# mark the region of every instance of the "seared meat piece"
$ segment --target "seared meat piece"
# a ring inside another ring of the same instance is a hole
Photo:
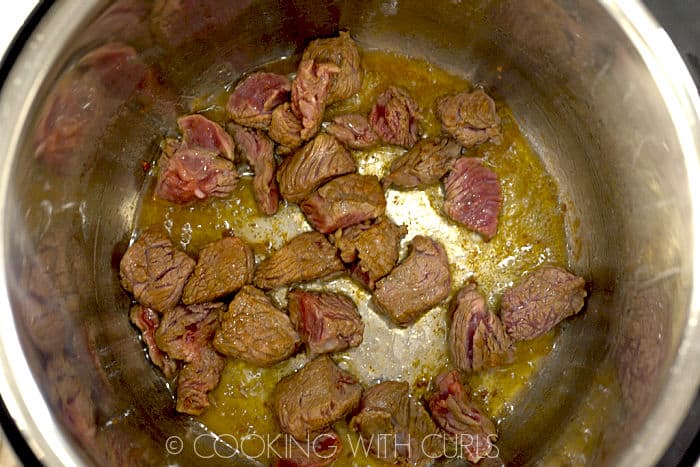
[[[427,397],[427,401],[430,412],[437,425],[449,435],[447,439],[453,440],[461,444],[459,451],[465,454],[468,460],[475,463],[489,455],[497,438],[497,434],[494,424],[471,402],[469,394],[462,384],[458,371],[454,370],[439,376],[436,381],[436,391]]]
[[[353,149],[365,149],[370,148],[379,142],[379,138],[375,132],[371,128],[369,121],[365,116],[358,114],[347,114],[334,117],[332,121],[325,131],[334,136],[346,146]]]
[[[547,332],[564,319],[577,313],[582,309],[586,295],[584,279],[576,276],[561,268],[552,266],[544,266],[531,272],[519,283],[505,292],[502,299],[501,308],[501,317],[507,332],[513,340],[526,340],[535,338]]]
[[[495,103],[482,89],[470,93],[464,92],[439,99],[437,103],[437,114],[442,123],[443,129],[451,135],[465,147],[473,146],[487,141],[500,135],[500,121],[496,112]]]
[[[242,239],[235,237],[225,237],[220,240],[207,244],[200,250],[198,261],[193,272],[185,286],[182,298],[184,304],[207,302],[234,292],[252,281],[254,266],[254,259],[252,250]]]
[[[288,316],[275,307],[270,300],[262,291],[251,286],[244,286],[229,305],[228,311],[221,316],[221,327],[217,330],[214,340],[214,347],[221,353],[260,366],[269,366],[287,358],[295,352],[300,343],[300,339],[293,327]]]
[[[292,110],[290,103],[284,103],[276,108],[272,114],[271,122],[268,134],[270,138],[282,147],[277,149],[279,154],[286,154],[291,152],[300,146],[303,142],[301,137],[302,123],[296,116]]]
[[[279,199],[279,190],[276,178],[276,162],[274,156],[274,143],[262,131],[249,129],[238,125],[232,124],[233,135],[239,152],[242,156],[251,166],[254,172],[253,190],[256,202],[261,212],[267,215],[272,215],[277,211]]]
[[[262,129],[267,129],[270,125],[273,109],[288,100],[291,88],[289,80],[284,76],[267,72],[256,72],[246,77],[237,84],[228,101],[227,110],[233,121],[241,125]]]
[[[451,278],[447,256],[442,246],[436,241],[424,236],[417,236],[412,240],[410,253],[389,275],[378,281],[373,297],[375,304],[396,323],[400,325],[406,325],[414,321],[423,313],[438,304],[449,295],[451,284]]]
[[[287,201],[298,203],[304,200],[317,188],[324,183],[334,177],[356,171],[356,162],[350,153],[341,145],[337,139],[329,135],[321,133],[300,149],[292,156],[285,159],[278,170],[278,178],[281,194]]]
[[[423,465],[441,455],[442,440],[435,425],[421,403],[409,395],[409,384],[405,382],[385,381],[369,388],[364,394],[360,403],[360,412],[351,419],[351,427],[357,431],[363,444],[376,457],[380,459],[410,465]]]
[[[178,306],[165,312],[161,323],[154,334],[158,347],[174,359],[190,362],[197,358],[202,349],[210,343],[218,326],[218,315],[224,311],[225,307],[222,303],[207,303],[198,305]]]
[[[275,389],[274,400],[274,407],[279,424],[283,431],[302,441],[319,433],[328,428],[332,423],[345,417],[357,407],[362,393],[362,387],[352,375],[342,370],[326,355],[322,355],[307,364],[298,371],[282,378]]]
[[[127,250],[120,263],[121,284],[127,291],[132,293],[138,302],[148,307],[160,312],[171,309],[179,302],[186,282],[195,267],[195,261],[183,252],[176,250],[164,229],[154,226],[143,231],[140,237]]]
[[[218,151],[201,148],[189,148],[172,140],[166,140],[163,145],[161,156],[157,163],[158,172],[155,195],[160,198],[176,203],[185,204],[195,200],[201,200],[211,197],[226,197],[235,189],[237,181],[237,174],[236,169],[232,162],[218,156]]]
[[[407,234],[406,226],[397,226],[387,218],[383,217],[373,225],[360,224],[337,232],[335,242],[340,252],[341,259],[346,263],[355,263],[352,269],[356,278],[367,285],[370,289],[374,289],[375,283],[390,272],[394,267],[398,259],[400,241]]]
[[[444,180],[445,198],[443,210],[447,216],[483,236],[487,242],[497,234],[498,220],[502,202],[502,194],[500,185],[497,175],[490,169],[484,166],[479,159],[472,158],[461,158],[455,164],[453,169]]]
[[[470,282],[458,294],[451,308],[452,321],[449,333],[448,342],[454,363],[460,369],[466,372],[474,372],[508,363],[512,356],[511,340],[506,333],[502,322],[496,314],[488,310],[485,298],[477,289],[476,284]]]
[[[295,290],[288,293],[288,309],[290,319],[306,344],[311,355],[340,351],[359,346],[363,340],[364,326],[360,315],[354,302],[348,296],[332,293]]]
[[[461,146],[450,138],[437,137],[429,140],[421,140],[406,153],[392,162],[389,174],[382,180],[385,186],[392,185],[403,188],[413,188],[437,182],[451,169],[455,161],[460,156]]]
[[[219,125],[201,115],[195,114],[181,117],[176,121],[183,135],[182,143],[189,148],[201,148],[216,151],[222,156],[232,161],[234,160],[234,142],[230,135]]]
[[[178,377],[176,395],[176,408],[178,412],[194,415],[200,415],[210,404],[207,394],[219,384],[221,374],[225,365],[225,358],[217,353],[211,345],[211,343],[203,347],[192,361],[184,365]]]
[[[317,232],[305,232],[295,237],[260,264],[255,272],[253,283],[258,287],[264,289],[270,289],[298,282],[312,280],[329,276],[344,269],[342,264],[338,257],[336,248],[330,244],[324,236]]]
[[[319,232],[327,234],[383,215],[386,207],[386,201],[383,190],[377,178],[372,175],[349,174],[332,180],[321,187],[311,196],[303,202],[300,206],[310,224]]]
[[[341,31],[338,38],[320,39],[312,41],[305,50],[301,60],[314,60],[318,63],[325,62],[333,63],[339,67],[339,72],[332,81],[327,101],[328,105],[343,100],[358,92],[362,84],[363,76],[359,52],[355,43],[347,32]]]
[[[273,463],[273,467],[324,467],[330,465],[340,456],[343,446],[341,439],[334,430],[314,436],[313,438],[303,442],[298,442],[291,439],[287,436],[282,437],[272,445],[271,451],[280,455]]]
[[[419,121],[418,106],[404,89],[391,86],[379,96],[369,116],[370,124],[377,135],[386,143],[410,148],[418,141]]]
[[[149,356],[153,364],[160,368],[164,375],[168,379],[172,379],[175,375],[177,371],[177,363],[169,358],[169,356],[158,347],[155,340],[155,332],[160,323],[160,319],[157,313],[153,310],[142,305],[133,305],[130,311],[130,321],[142,332],[142,339],[147,348]]]
[[[292,83],[291,98],[291,109],[301,122],[301,130],[300,135],[302,140],[311,139],[318,131],[322,121],[328,95],[333,77],[339,73],[340,69],[335,65],[328,63],[320,63],[313,60],[302,60],[298,68],[296,77]]]

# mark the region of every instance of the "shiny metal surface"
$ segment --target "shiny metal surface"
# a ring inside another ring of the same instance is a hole
[[[5,155],[0,176],[2,227],[0,290],[0,395],[33,449],[47,465],[150,463],[225,463],[222,454],[208,459],[167,455],[166,440],[175,434],[186,440],[185,453],[206,429],[188,418],[174,414],[168,389],[147,361],[126,316],[128,299],[120,289],[114,262],[125,249],[144,175],[140,165],[160,138],[174,128],[174,116],[188,108],[190,96],[202,95],[256,65],[301,51],[305,40],[347,28],[366,46],[396,50],[426,58],[477,83],[487,83],[511,108],[529,139],[560,186],[569,232],[571,266],[594,284],[586,312],[567,326],[546,366],[500,428],[505,463],[551,463],[584,412],[597,411],[604,428],[587,460],[590,465],[652,465],[668,444],[697,391],[700,374],[700,248],[699,101],[689,75],[667,37],[636,0],[530,0],[437,0],[428,8],[418,0],[354,2],[327,0],[202,2],[215,3],[227,14],[198,17],[194,12],[173,29],[190,35],[173,47],[162,47],[165,37],[148,17],[168,2],[119,1],[105,10],[107,2],[67,0],[56,3],[26,46],[0,94],[0,153]],[[141,93],[108,105],[90,127],[95,137],[76,147],[67,161],[54,166],[36,158],[36,127],[44,105],[58,89],[80,79],[79,59],[97,46],[117,40],[132,44],[163,78],[155,106]],[[612,407],[590,407],[595,377],[610,368],[620,383],[620,401]],[[234,27],[206,22],[221,16]]]

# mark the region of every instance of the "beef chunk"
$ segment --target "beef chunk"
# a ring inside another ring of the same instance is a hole
[[[461,158],[455,164],[453,169],[444,180],[445,198],[443,210],[447,216],[483,236],[487,241],[496,236],[502,200],[502,194],[500,185],[497,175],[490,169],[484,166],[479,159],[472,158]]]
[[[425,236],[417,236],[412,240],[410,253],[389,275],[378,281],[373,297],[375,304],[395,322],[400,325],[406,325],[414,321],[423,313],[438,304],[449,295],[451,284],[451,279],[447,257],[441,244]]]
[[[291,100],[291,108],[301,123],[300,135],[302,140],[310,139],[319,131],[326,105],[326,101],[333,77],[339,73],[340,69],[335,65],[328,63],[319,63],[312,60],[302,60],[298,68],[296,77],[292,83]]]
[[[302,201],[321,185],[330,179],[334,177],[356,171],[356,162],[350,153],[341,145],[337,139],[329,135],[321,133],[291,156],[284,160],[278,172],[278,179],[282,196],[288,201],[297,203]]]
[[[252,250],[242,239],[235,237],[225,237],[220,240],[208,244],[200,250],[198,261],[193,272],[185,286],[182,298],[183,303],[187,304],[207,302],[234,292],[252,280],[254,268],[254,259]]]
[[[183,366],[178,378],[176,394],[176,411],[193,415],[200,415],[210,404],[208,397],[208,392],[214,389],[219,383],[222,371],[225,365],[225,358],[218,354],[210,344],[201,348],[197,356]]]
[[[386,201],[383,190],[377,178],[372,175],[349,174],[335,179],[325,184],[301,204],[301,208],[310,224],[318,231],[327,234],[383,215],[386,207]]]
[[[222,303],[206,303],[197,305],[183,306],[178,306],[164,313],[162,321],[155,334],[157,345],[173,359],[190,362],[197,358],[203,347],[209,345],[218,327],[218,315],[225,309]]]
[[[275,389],[274,400],[275,412],[280,426],[284,432],[288,433],[298,440],[304,440],[328,428],[332,423],[345,417],[357,407],[362,393],[362,387],[352,375],[340,369],[326,354],[311,361],[298,371],[282,378]]]
[[[368,118],[359,114],[346,114],[334,117],[326,129],[328,133],[334,136],[347,147],[354,149],[367,149],[376,145],[379,141],[379,136],[372,130]]]
[[[186,204],[195,200],[201,200],[211,197],[226,197],[235,189],[237,181],[237,170],[231,161],[218,157],[218,151],[200,148],[191,148],[171,140],[166,140],[163,145],[161,156],[157,163],[158,173],[155,191],[156,196],[165,200],[181,204]]]
[[[270,124],[273,110],[289,98],[291,87],[289,80],[284,76],[267,72],[256,72],[246,77],[238,83],[228,101],[227,110],[233,121],[241,125],[262,129],[267,129]]]
[[[584,279],[576,276],[559,267],[549,266],[544,266],[531,272],[519,283],[505,292],[502,299],[501,308],[501,318],[508,334],[515,340],[525,340],[532,339],[547,332],[564,319],[577,313],[582,309],[586,295]]]
[[[385,381],[369,388],[362,397],[359,413],[352,418],[351,427],[357,431],[364,446],[376,457],[380,459],[410,465],[423,465],[433,459],[440,457],[442,444],[437,428],[420,402],[410,396],[408,382]]]
[[[361,224],[337,232],[335,241],[340,253],[342,261],[353,264],[352,271],[356,278],[373,290],[377,281],[388,274],[394,267],[398,259],[400,242],[407,232],[406,226],[397,226],[387,218],[383,217],[373,225]]]
[[[216,151],[222,156],[232,161],[234,160],[234,142],[230,135],[218,124],[198,114],[194,114],[181,117],[176,121],[183,135],[183,144],[190,148],[201,148]]]
[[[328,96],[328,104],[343,100],[358,92],[362,84],[363,76],[359,52],[355,43],[347,32],[341,31],[338,38],[320,39],[312,41],[305,50],[301,60],[314,60],[318,62],[329,62],[339,66],[339,73],[333,78]]]
[[[165,231],[161,228],[154,226],[145,230],[138,239],[129,248],[124,255],[120,263],[120,273],[122,286],[129,292],[131,292],[139,303],[160,312],[173,308],[179,301],[186,282],[195,267],[195,261],[183,252],[176,250]]]
[[[348,296],[332,293],[295,290],[288,293],[288,310],[291,321],[306,344],[311,355],[340,351],[359,346],[363,340],[364,326],[360,315],[354,302]]]
[[[251,286],[244,286],[229,305],[228,311],[221,316],[221,326],[214,339],[214,346],[220,353],[260,366],[269,366],[290,357],[296,350],[300,342],[299,336],[294,329],[288,316],[275,307],[270,300],[262,291]]]
[[[497,137],[500,133],[499,127],[500,121],[496,112],[495,103],[482,89],[470,93],[464,92],[451,96],[446,96],[437,101],[437,114],[442,123],[443,129],[466,147],[477,145]]]
[[[274,156],[274,144],[269,137],[259,130],[253,130],[233,124],[232,128],[235,142],[240,153],[251,166],[254,172],[253,189],[256,202],[260,211],[267,215],[272,215],[277,211],[279,199],[279,190],[276,178],[276,162]]]
[[[385,186],[392,185],[403,188],[413,188],[437,182],[451,169],[455,161],[460,156],[461,148],[452,138],[438,137],[432,139],[422,140],[402,156],[392,162],[389,174],[383,179]]]
[[[419,121],[418,106],[404,89],[391,86],[379,96],[369,116],[370,124],[377,135],[386,143],[410,148],[418,141]]]
[[[290,103],[284,103],[276,108],[272,114],[271,122],[268,134],[271,139],[281,145],[277,153],[284,154],[290,153],[301,145],[303,141],[301,136],[302,126],[301,122],[292,111]]]
[[[485,298],[477,289],[476,284],[470,282],[458,294],[451,308],[452,321],[449,333],[448,342],[454,363],[460,369],[466,372],[477,372],[483,369],[499,366],[510,361],[512,355],[511,342],[499,317],[488,309]]]
[[[324,236],[317,232],[305,232],[295,237],[260,264],[255,272],[253,283],[258,287],[264,289],[270,289],[298,282],[312,280],[329,276],[344,269],[342,264],[338,257],[336,248],[330,244]]]
[[[465,454],[468,460],[475,463],[489,455],[497,438],[497,434],[494,424],[472,403],[468,392],[463,386],[457,371],[453,370],[439,376],[436,381],[436,391],[427,397],[428,406],[431,414],[437,425],[449,435],[448,439],[455,441],[461,445],[459,451]]]
[[[332,464],[340,456],[343,446],[340,436],[333,431],[328,431],[305,441],[299,442],[287,436],[280,438],[277,442],[272,445],[271,451],[279,456],[272,465],[275,467],[324,467]]]
[[[164,375],[168,379],[172,379],[175,375],[177,371],[177,363],[173,360],[157,346],[155,338],[155,332],[158,328],[160,323],[160,317],[155,311],[142,305],[133,305],[130,311],[130,321],[142,332],[142,339],[147,349],[150,358],[153,364],[160,368]]]

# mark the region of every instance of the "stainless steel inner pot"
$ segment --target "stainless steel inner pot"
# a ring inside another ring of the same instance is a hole
[[[206,429],[191,419],[175,413],[169,391],[148,362],[127,317],[128,297],[120,290],[115,262],[126,247],[144,175],[141,164],[162,136],[174,128],[174,115],[132,98],[96,112],[91,137],[73,150],[69,163],[53,166],[36,159],[35,131],[43,104],[81,57],[99,45],[119,40],[135,46],[147,63],[156,64],[176,92],[158,96],[185,110],[186,97],[201,94],[266,61],[300,52],[308,39],[347,29],[365,46],[393,50],[426,58],[477,83],[486,83],[510,105],[524,132],[558,182],[566,209],[572,267],[594,284],[585,312],[561,333],[552,357],[501,427],[500,454],[506,464],[546,463],[566,433],[575,432],[600,368],[612,368],[619,383],[619,399],[612,407],[592,408],[605,426],[586,461],[592,465],[652,465],[667,447],[697,392],[700,370],[699,236],[700,198],[698,98],[689,75],[667,36],[637,0],[374,0],[359,2],[340,0],[181,0],[191,11],[171,20],[183,39],[174,48],[164,49],[149,20],[150,11],[178,2],[63,0],[52,6],[28,40],[4,84],[0,98],[0,152],[3,156],[0,184],[2,219],[0,394],[11,416],[36,456],[47,464],[222,464],[234,462],[221,442],[215,455],[195,456],[191,445]],[[178,435],[185,443],[180,455],[167,454],[169,437]]]

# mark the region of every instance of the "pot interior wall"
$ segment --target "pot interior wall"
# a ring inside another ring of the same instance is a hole
[[[138,460],[166,461],[165,439],[176,434],[190,443],[206,429],[189,418],[176,414],[165,382],[149,364],[127,316],[129,300],[119,287],[117,264],[127,245],[144,178],[143,161],[153,159],[160,138],[174,131],[176,115],[186,112],[193,96],[206,94],[251,68],[280,57],[298,54],[309,39],[347,29],[364,47],[386,49],[422,57],[486,87],[509,105],[530,141],[559,185],[566,211],[571,267],[593,284],[585,313],[567,323],[546,365],[499,429],[501,459],[508,464],[556,460],[564,444],[581,437],[579,420],[593,416],[601,430],[584,442],[588,463],[597,465],[614,460],[650,412],[675,354],[687,315],[690,286],[690,227],[682,217],[690,208],[687,177],[676,134],[653,80],[632,45],[599,4],[582,0],[436,0],[338,1],[330,0],[179,2],[200,5],[184,14],[169,16],[166,2],[123,0],[108,8],[99,4],[77,29],[72,44],[52,65],[25,131],[24,153],[17,157],[7,200],[6,245],[13,254],[6,261],[15,318],[24,325],[25,353],[59,421],[84,457],[101,465]],[[75,63],[94,47],[114,40],[131,44],[158,73],[158,83],[153,94],[136,92],[97,114],[92,136],[57,166],[35,158],[35,128],[45,103],[61,88],[79,80]],[[600,407],[600,374],[611,376],[619,390]],[[170,462],[223,462],[222,457],[185,459],[182,455],[169,458]],[[151,8],[160,11],[167,24],[150,23]]]

